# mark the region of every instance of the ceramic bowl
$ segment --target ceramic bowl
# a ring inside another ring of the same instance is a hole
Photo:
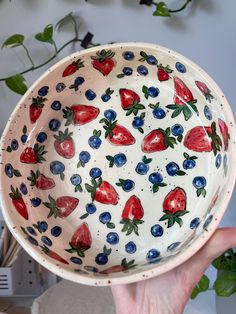
[[[1,198],[3,213],[10,230],[26,251],[42,265],[61,277],[81,283],[93,285],[107,285],[134,282],[163,273],[182,263],[195,253],[211,236],[223,215],[232,192],[235,178],[235,126],[232,113],[223,93],[210,77],[199,67],[181,55],[165,48],[148,44],[133,43],[102,46],[76,53],[64,59],[48,70],[27,92],[17,106],[9,121],[2,137],[1,156]]]

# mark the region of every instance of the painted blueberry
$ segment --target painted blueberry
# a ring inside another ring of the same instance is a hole
[[[98,272],[98,269],[97,268],[93,266],[86,265],[85,264],[84,269],[91,272],[96,273]]]
[[[83,77],[77,77],[74,82],[74,85],[79,86],[83,84],[85,80],[84,79]]]
[[[45,86],[41,87],[38,91],[38,95],[42,97],[47,95],[48,93],[49,87],[48,86]]]
[[[125,179],[122,185],[123,190],[126,192],[131,191],[134,187],[135,184],[134,181],[133,181],[129,179],[126,180]]]
[[[89,137],[88,142],[91,148],[95,149],[99,149],[100,145],[101,147],[102,141],[98,136],[92,135],[94,136]]]
[[[157,107],[159,108],[155,108],[152,113],[153,113],[154,118],[159,119],[163,119],[166,115],[165,111],[161,108]]]
[[[63,91],[66,87],[67,86],[63,83],[61,82],[57,84],[56,87],[56,91],[59,93]]]
[[[148,75],[148,70],[146,66],[142,65],[141,65],[137,67],[137,71],[140,75],[144,76]]]
[[[32,236],[28,236],[27,239],[31,244],[38,246],[38,241],[34,238]]]
[[[26,142],[28,138],[29,137],[25,134],[24,133],[21,137],[21,141],[23,144],[26,143]]]
[[[18,149],[19,145],[17,140],[15,139],[13,139],[11,143],[11,149],[14,151]]]
[[[108,259],[107,255],[103,253],[100,253],[96,256],[95,261],[98,265],[103,265],[107,264],[108,260]]]
[[[158,225],[160,224],[156,224],[152,226],[151,229],[151,234],[155,237],[160,237],[162,236],[164,231],[162,226]]]
[[[227,173],[227,167],[228,163],[227,159],[227,155],[225,154],[223,158],[223,164],[225,173]]]
[[[48,246],[52,246],[52,242],[47,236],[43,236],[42,235],[41,240],[44,244]]]
[[[212,222],[213,216],[214,215],[210,215],[206,220],[204,223],[203,228],[203,229],[207,229],[207,228],[210,224]]]
[[[189,169],[193,169],[196,165],[196,164],[195,160],[189,159],[185,160],[184,160],[183,164],[183,168],[187,170]]]
[[[95,179],[102,176],[102,172],[100,168],[94,167],[93,169],[92,167],[89,173],[92,178]]]
[[[99,215],[99,220],[101,223],[105,224],[111,221],[111,214],[108,212],[104,212]]]
[[[156,259],[160,256],[160,252],[156,249],[152,249],[148,251],[146,257],[149,261],[155,260]]]
[[[51,170],[52,174],[57,175],[63,173],[65,170],[65,166],[62,162],[58,161],[54,161],[50,163],[50,172]]]
[[[38,207],[41,203],[41,199],[37,197],[31,199],[31,203],[33,207]]]
[[[122,55],[125,60],[129,61],[134,59],[134,53],[131,51],[125,51],[125,53],[124,51]]]
[[[42,132],[38,133],[38,134],[36,138],[37,141],[41,143],[42,143],[47,140],[47,134],[45,132]]]
[[[200,218],[197,217],[193,219],[190,223],[190,228],[192,229],[196,229],[200,224]]]
[[[107,234],[106,239],[106,240],[109,244],[114,245],[119,243],[119,235],[115,232],[111,232]]]
[[[222,162],[222,158],[221,154],[218,154],[216,157],[215,165],[217,169],[220,167]]]
[[[97,209],[95,205],[93,204],[95,203],[90,203],[86,205],[86,212],[89,214],[94,214],[95,213]]]
[[[152,172],[149,176],[148,180],[153,184],[158,184],[162,182],[163,180],[163,178],[161,174],[157,172],[153,173]]]
[[[34,236],[38,235],[37,234],[34,228],[33,228],[29,226],[27,227],[26,228],[27,232]]]
[[[57,119],[51,119],[49,122],[49,129],[52,131],[58,131],[61,125],[61,122]]]
[[[203,188],[206,186],[206,181],[205,177],[201,176],[198,176],[194,178],[193,181],[193,185],[196,189]]]
[[[166,169],[167,173],[171,176],[175,176],[179,170],[180,169],[178,165],[174,162],[171,162],[166,165]]]
[[[126,76],[128,76],[132,75],[133,71],[132,68],[128,67],[124,67],[122,71]]]
[[[119,153],[115,155],[114,156],[114,162],[117,167],[122,167],[127,161],[126,155],[123,153]]]
[[[106,111],[105,109],[104,115],[106,119],[110,121],[114,121],[115,120],[117,115],[115,111],[111,109],[107,109]]]
[[[40,233],[45,232],[47,231],[48,227],[48,225],[46,221],[38,221],[37,224],[37,228]]]
[[[134,117],[134,119],[132,123],[133,128],[137,129],[142,127],[144,124],[144,119],[140,117]]]
[[[56,100],[52,102],[51,107],[53,110],[58,111],[60,110],[62,105],[61,105],[60,101]]]
[[[61,236],[60,235],[62,232],[62,228],[59,226],[53,226],[55,227],[51,228],[51,235],[55,237]]]
[[[157,64],[157,60],[153,55],[149,55],[146,60],[148,64],[152,65],[156,65]]]
[[[182,135],[184,131],[183,126],[179,124],[176,124],[171,127],[171,131],[174,136],[177,136]]]
[[[175,242],[171,244],[167,247],[167,251],[171,251],[170,252],[176,249],[181,243],[182,242]]]
[[[23,195],[27,195],[28,191],[27,186],[26,187],[25,183],[21,183],[19,188],[21,192]]]
[[[204,109],[204,113],[205,117],[209,120],[212,120],[212,113],[209,107],[210,106],[205,105]]]
[[[79,174],[75,174],[71,176],[70,180],[72,184],[72,185],[76,186],[80,184],[81,184],[82,180],[80,175]]]
[[[92,100],[96,98],[96,94],[93,90],[89,89],[87,91],[86,89],[85,95],[87,99],[92,101]]]
[[[149,168],[150,167],[146,164],[142,162],[139,162],[136,167],[135,170],[138,174],[143,175],[144,175],[148,172]]]
[[[10,178],[12,178],[14,174],[14,170],[13,166],[9,163],[5,165],[5,171],[6,175]]]
[[[110,95],[105,93],[106,94],[102,94],[101,98],[103,101],[104,102],[108,102],[111,98],[111,96]]]
[[[157,97],[159,93],[159,89],[157,87],[151,86],[153,87],[149,87],[148,90],[148,95],[153,98]]]
[[[73,255],[70,259],[70,261],[78,265],[81,265],[82,264],[82,260],[80,258],[76,257],[73,257]]]
[[[91,158],[91,156],[89,152],[85,151],[81,151],[79,155],[79,160],[84,163],[88,163]]]
[[[132,241],[128,242],[125,246],[125,251],[130,254],[131,254],[135,253],[137,248],[136,249],[136,244]]]
[[[179,62],[176,62],[175,66],[178,72],[179,71],[181,73],[186,73],[186,69],[185,65]]]

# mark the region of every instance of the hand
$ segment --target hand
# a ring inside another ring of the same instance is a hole
[[[223,228],[217,230],[211,238],[197,253],[184,263],[172,270],[157,277],[135,283],[124,285],[118,285],[112,286],[112,290],[116,306],[116,314],[182,314],[185,306],[188,301],[194,287],[199,281],[206,270],[213,260],[222,254],[223,252],[232,247],[236,247],[236,228]]]

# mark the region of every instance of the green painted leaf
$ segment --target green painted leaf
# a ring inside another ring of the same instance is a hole
[[[115,227],[115,224],[111,222],[109,222],[106,224],[107,228],[112,229],[116,228]]]
[[[182,176],[186,175],[186,172],[182,171],[183,170],[179,170],[175,173],[179,176]]]
[[[162,16],[169,17],[171,16],[169,11],[168,7],[165,2],[159,2],[158,4],[157,2],[156,9],[153,13],[153,16]]]
[[[89,215],[90,214],[87,213],[83,214],[80,218],[80,219],[84,219],[88,217]]]
[[[180,113],[181,113],[182,109],[183,108],[179,107],[175,109],[171,116],[173,118],[177,117]]]
[[[192,116],[192,112],[187,105],[182,107],[183,108],[183,112],[185,119],[185,121],[188,121],[191,117]]]
[[[4,43],[2,44],[2,48],[6,47],[11,48],[12,48],[22,45],[24,40],[24,35],[20,34],[15,34],[6,39]]]
[[[22,176],[19,170],[15,169],[14,170],[13,172],[16,177],[21,177]]]
[[[38,41],[51,43],[52,45],[53,41],[53,28],[52,24],[48,24],[44,29],[44,31],[35,35],[35,37]]]
[[[26,82],[24,78],[21,74],[17,74],[13,76],[6,79],[5,82],[8,88],[15,92],[16,93],[21,94],[19,95],[24,95],[28,88],[27,87]]]

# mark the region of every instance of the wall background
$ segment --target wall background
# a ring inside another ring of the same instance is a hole
[[[47,24],[51,23],[55,25],[57,21],[71,11],[75,12],[79,19],[80,23],[79,33],[81,38],[89,31],[94,34],[94,43],[100,43],[133,41],[148,42],[162,45],[179,52],[195,62],[208,72],[223,90],[235,114],[236,106],[235,102],[236,96],[235,80],[236,62],[235,20],[236,4],[235,0],[194,0],[188,9],[170,18],[152,17],[153,8],[138,5],[139,0],[90,0],[86,2],[82,0],[11,0],[0,0],[0,46],[6,38],[15,33],[22,33],[27,37],[26,43],[36,64],[50,57],[53,52],[53,47],[48,44],[43,44],[34,40],[33,36],[42,30]],[[20,48],[0,50],[0,77],[8,76],[24,69],[30,65],[25,57],[24,51]],[[0,130],[4,129],[7,119],[21,97],[10,91],[4,83],[0,83]],[[189,303],[185,313],[204,313],[208,314],[215,313],[214,294],[210,292],[202,295],[195,301]],[[235,192],[221,225],[224,226],[236,226],[236,197]],[[55,37],[59,47],[65,42],[73,37],[72,26],[68,26],[63,31],[56,33]],[[30,86],[51,64],[25,76]],[[62,51],[58,57],[52,61],[51,65],[73,51],[80,49],[79,43]],[[178,7],[185,1],[167,0],[168,5],[172,8]],[[210,268],[208,272],[212,279],[215,275],[214,270]]]

